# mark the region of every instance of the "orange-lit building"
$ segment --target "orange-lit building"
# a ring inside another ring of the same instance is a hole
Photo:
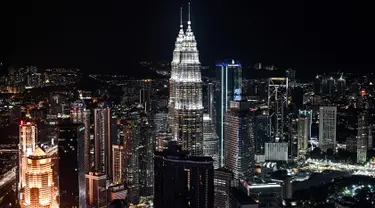
[[[37,125],[33,122],[26,122],[22,120],[20,121],[19,132],[19,182],[20,188],[24,187],[25,185],[25,173],[27,166],[27,157],[31,155],[34,151],[36,147],[36,144],[38,140],[38,130]]]
[[[46,154],[47,153],[38,146],[27,158],[27,162],[25,175],[24,192],[24,198],[22,201],[21,207],[28,208],[48,208],[57,207],[55,197],[54,190],[54,184],[52,178],[52,168],[51,157]]]

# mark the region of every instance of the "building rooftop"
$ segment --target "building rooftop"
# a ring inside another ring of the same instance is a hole
[[[230,192],[231,196],[235,198],[241,205],[244,205],[257,204],[257,202],[249,196],[246,193],[235,187],[231,187]]]

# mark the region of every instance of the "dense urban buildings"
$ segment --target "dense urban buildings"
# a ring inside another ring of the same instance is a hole
[[[277,27],[281,33],[259,33],[265,28],[275,29],[263,17],[252,19],[262,13],[257,2],[249,9],[241,2],[222,9],[226,13],[217,19],[210,9],[198,6],[199,20],[195,20],[190,5],[182,5],[179,28],[176,1],[165,4],[158,2],[150,6],[151,10],[138,9],[133,2],[125,2],[131,10],[126,18],[111,18],[110,22],[103,21],[109,15],[101,15],[99,25],[95,15],[82,22],[87,10],[77,10],[81,14],[70,19],[74,7],[63,7],[63,13],[53,11],[47,18],[33,19],[34,15],[45,15],[37,10],[47,5],[33,6],[32,13],[26,19],[31,22],[29,30],[19,27],[26,18],[18,18],[25,12],[14,12],[17,27],[6,30],[8,35],[15,31],[33,31],[33,35],[19,33],[14,38],[27,36],[32,43],[3,38],[10,45],[2,44],[5,56],[0,52],[0,207],[28,207],[32,208],[77,207],[91,208],[110,207],[175,208],[288,207],[371,207],[375,202],[375,150],[373,138],[375,131],[375,76],[371,71],[374,64],[366,62],[364,50],[353,49],[353,45],[360,47],[365,44],[345,44],[345,49],[338,47],[325,48],[326,34],[333,37],[342,37],[352,32],[346,28],[356,25],[355,34],[361,34],[360,24],[345,24],[345,34],[331,35],[342,24],[332,24],[328,17],[323,19],[332,29],[320,34],[319,43],[313,40],[308,45],[302,42],[307,38],[299,31],[302,27]],[[267,14],[273,16],[281,10],[286,14],[294,14],[296,5],[283,2],[273,9],[274,4],[263,4]],[[110,34],[116,30],[102,30],[103,25],[119,25],[112,21],[128,19],[127,28],[133,28],[119,36]],[[35,26],[44,21],[51,21],[60,31],[39,35],[42,30]],[[62,48],[40,43],[53,43],[55,34],[64,34],[65,41]],[[84,34],[88,27],[95,26],[95,32],[90,30],[90,35],[71,35],[67,28],[80,25],[79,34]],[[133,24],[141,19],[143,29],[151,25],[159,26],[143,32]],[[235,33],[243,18],[254,23]],[[349,19],[337,16],[338,2],[330,14],[341,21]],[[122,11],[122,5],[117,4],[110,17],[116,17],[117,10]],[[280,34],[282,40],[292,38],[282,44],[283,50],[270,50],[279,47]],[[177,39],[174,43],[168,31],[178,31]],[[171,20],[161,28],[158,21],[166,17]],[[278,15],[271,20],[278,22],[289,15]],[[303,18],[296,22],[308,29],[307,23]],[[234,13],[242,16],[235,21],[229,21]],[[318,7],[313,9],[321,14],[314,21],[325,15]],[[205,16],[216,20],[210,27]],[[79,65],[82,69],[56,67]],[[70,38],[85,39],[80,45]],[[311,46],[325,49],[316,53]],[[59,54],[42,52],[57,49]],[[139,18],[129,18],[135,10]],[[198,28],[196,38],[192,30],[193,26]],[[294,9],[286,13],[284,5]],[[355,54],[361,55],[361,61],[355,60]],[[212,34],[212,27],[221,30]],[[102,46],[116,46],[108,50]],[[342,58],[341,51],[350,58]],[[85,44],[92,39],[96,44]],[[17,47],[12,50],[12,44],[17,42]],[[330,40],[332,46],[341,46]],[[88,45],[91,53],[85,52]],[[285,24],[297,23],[289,20]],[[132,51],[130,56],[123,54]]]

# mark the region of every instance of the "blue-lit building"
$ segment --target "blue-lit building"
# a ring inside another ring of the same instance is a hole
[[[217,113],[216,120],[216,128],[217,134],[219,138],[219,144],[220,164],[223,165],[224,149],[224,118],[225,112],[229,109],[230,101],[240,101],[242,93],[242,66],[238,61],[232,60],[230,61],[225,61],[217,64],[217,73],[218,85],[216,91],[216,115]]]

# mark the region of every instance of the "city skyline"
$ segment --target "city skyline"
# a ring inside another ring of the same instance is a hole
[[[192,1],[193,11],[192,20],[197,19],[196,28],[197,42],[205,42],[198,49],[202,54],[202,64],[213,65],[215,61],[230,58],[236,58],[245,64],[250,63],[264,62],[283,67],[290,67],[302,71],[365,70],[375,65],[371,60],[374,43],[372,39],[373,33],[368,28],[372,15],[367,9],[366,5],[348,3],[340,1],[314,1],[314,3],[300,2],[275,2],[239,1],[234,2],[224,1],[218,2],[208,0],[204,1]],[[135,2],[97,4],[93,3],[88,5],[79,2],[68,6],[31,1],[23,6],[8,4],[3,7],[8,20],[2,26],[9,29],[1,42],[3,46],[0,52],[0,61],[10,64],[27,64],[49,67],[55,66],[80,68],[86,71],[99,71],[103,69],[114,72],[131,73],[129,69],[123,66],[124,62],[130,62],[144,60],[169,60],[171,56],[169,51],[173,50],[173,38],[176,34],[179,18],[178,8],[183,4],[186,9],[188,1],[182,0],[171,2],[164,1],[143,3]]]

